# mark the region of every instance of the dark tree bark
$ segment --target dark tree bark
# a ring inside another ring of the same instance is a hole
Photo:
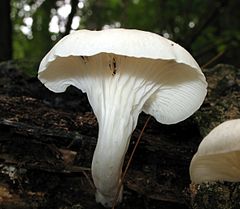
[[[73,21],[73,18],[76,13],[77,10],[78,0],[71,0],[71,5],[72,9],[71,7],[71,12],[68,17],[68,20],[67,20],[65,33],[62,35],[64,36],[70,33],[72,21]]]
[[[10,14],[11,11],[10,0],[1,0],[0,3],[0,61],[8,60],[12,58],[12,26]]]

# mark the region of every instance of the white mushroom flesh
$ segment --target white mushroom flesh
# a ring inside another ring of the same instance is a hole
[[[152,115],[161,123],[169,124],[176,123],[185,119],[195,112],[201,105],[206,95],[206,89],[207,85],[205,78],[200,69],[192,57],[182,48],[174,43],[164,39],[154,34],[132,30],[118,30],[113,30],[113,35],[106,41],[106,37],[102,41],[93,31],[95,38],[101,42],[100,47],[98,41],[92,41],[92,32],[87,32],[88,36],[89,44],[86,39],[82,44],[75,44],[79,41],[78,36],[74,35],[73,48],[67,46],[66,41],[62,40],[46,55],[41,64],[39,70],[39,79],[51,90],[55,92],[63,92],[70,84],[87,93],[88,98],[99,123],[99,131],[97,145],[94,154],[92,164],[92,174],[96,190],[96,200],[105,206],[111,207],[116,194],[121,175],[124,158],[129,142],[132,133],[136,126],[139,114],[142,110]],[[155,42],[165,50],[169,47],[177,47],[168,51],[154,50],[154,45],[147,48],[147,44],[154,44]],[[134,44],[128,45],[131,41],[131,35],[133,40]],[[76,47],[84,48],[82,52]],[[138,32],[141,36],[138,39]],[[147,43],[144,39],[150,40]],[[119,199],[121,202],[121,193]],[[120,31],[119,35],[116,31]],[[103,49],[101,53],[101,45]],[[101,38],[101,31],[99,35]]]
[[[192,182],[196,183],[200,183],[214,181],[225,181],[236,182],[240,181],[240,119],[236,119],[234,120],[226,121],[215,128],[206,136],[200,144],[197,152],[194,156],[191,162],[190,167],[190,175]]]

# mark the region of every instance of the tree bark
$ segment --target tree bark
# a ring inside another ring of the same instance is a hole
[[[10,14],[11,11],[10,0],[1,0],[0,3],[0,32],[0,50],[1,48],[0,55],[0,61],[8,60],[12,58],[12,26]]]

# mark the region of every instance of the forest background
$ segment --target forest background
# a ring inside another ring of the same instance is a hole
[[[211,61],[212,65],[219,63],[225,63],[234,65],[239,67],[240,54],[238,53],[240,40],[240,1],[236,0],[216,0],[212,1],[204,0],[172,0],[168,1],[164,0],[20,0],[0,0],[0,61],[11,59],[25,61],[28,67],[27,68],[31,73],[36,74],[38,64],[42,58],[58,40],[73,30],[84,29],[98,30],[102,29],[124,27],[145,30],[157,33],[178,43],[188,50],[202,66]]]

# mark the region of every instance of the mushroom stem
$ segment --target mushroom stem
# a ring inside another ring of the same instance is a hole
[[[112,209],[114,209],[115,206],[118,200],[119,194],[121,194],[122,190],[122,185],[127,172],[131,162],[134,154],[138,145],[146,127],[151,117],[152,116],[148,116],[148,117],[142,129],[138,138],[132,151],[128,161],[126,165],[125,170],[124,170],[119,183],[116,195],[115,196],[112,207]]]
[[[99,133],[97,145],[94,154],[92,164],[92,174],[93,178],[96,188],[96,201],[107,207],[111,207],[118,189],[119,182],[122,172],[122,167],[125,155],[128,148],[129,143],[132,131],[133,131],[136,125],[137,119],[131,116],[130,112],[121,107],[122,111],[116,106],[106,110],[104,116],[99,122]],[[121,202],[122,192],[120,192],[118,201]]]

